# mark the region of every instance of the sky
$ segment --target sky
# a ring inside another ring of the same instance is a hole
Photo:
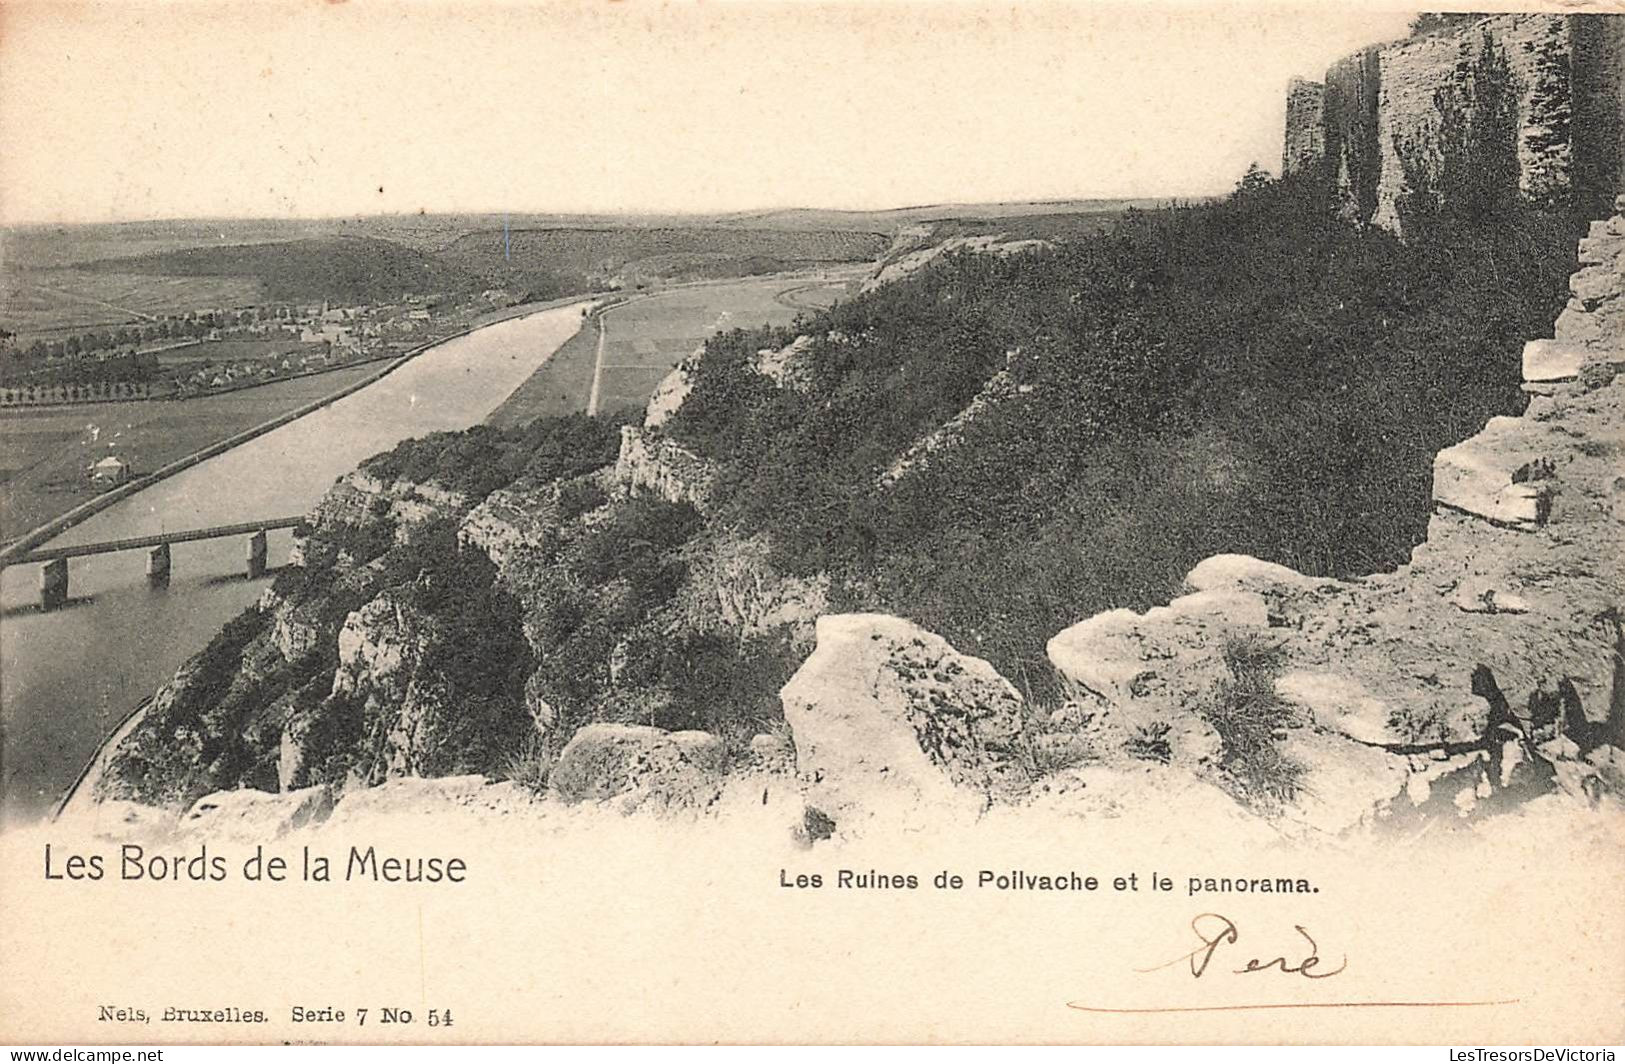
[[[0,218],[9,224],[212,217],[303,217],[422,212],[703,212],[795,206],[871,209],[928,203],[1203,194],[1228,190],[1251,160],[1278,167],[1286,84],[1292,74],[1318,78],[1331,61],[1363,45],[1402,36],[1410,12],[1341,4],[1303,8],[1161,3],[807,2],[438,3],[433,0],[262,0],[253,4],[4,0],[0,7]]]

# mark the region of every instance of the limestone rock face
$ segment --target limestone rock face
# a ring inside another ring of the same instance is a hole
[[[321,620],[319,604],[314,602],[296,604],[282,602],[268,603],[263,597],[261,608],[271,605],[272,625],[272,641],[285,660],[294,661],[316,648],[326,633]]]
[[[492,492],[485,500],[468,512],[458,530],[459,543],[480,547],[499,569],[504,568],[520,553],[542,551],[558,527],[558,484],[544,485],[518,485]]]
[[[468,509],[471,500],[460,493],[444,489],[435,484],[420,484],[403,479],[386,483],[361,468],[340,478],[309,515],[309,522],[317,535],[307,540],[302,549],[308,551],[320,548],[321,531],[336,524],[365,528],[386,523],[392,526],[395,542],[403,542],[416,526],[444,517],[459,515]]]
[[[693,389],[693,364],[698,352],[677,365],[660,381],[645,408],[644,429],[655,429],[665,424],[681,407]]]
[[[1014,688],[987,661],[957,652],[945,640],[905,620],[881,614],[824,615],[817,622],[817,648],[780,692],[784,713],[792,731],[798,771],[809,787],[809,801],[839,821],[848,813],[917,803],[953,803],[955,788],[981,805],[1017,797],[1030,779],[1021,755],[1023,701]]]
[[[620,451],[614,470],[614,483],[618,492],[630,496],[654,496],[670,502],[687,502],[703,513],[709,509],[716,471],[710,462],[657,431],[623,425]]]
[[[431,752],[427,745],[431,718],[448,710],[442,680],[423,662],[428,649],[440,635],[436,621],[392,592],[385,592],[348,616],[338,636],[339,666],[334,677],[333,696],[345,696],[364,707],[367,716],[384,715],[391,721],[387,734],[384,767],[387,778],[424,773]]]
[[[597,723],[581,727],[562,751],[549,779],[552,793],[569,802],[608,802],[624,813],[645,808],[702,810],[715,802],[721,792],[726,756],[721,740],[708,733],[696,731],[671,732],[644,725]]]
[[[969,403],[946,422],[915,442],[880,475],[880,487],[888,487],[928,462],[933,454],[956,446],[974,421],[995,405],[1020,393],[1024,386],[1018,385],[1009,368],[1022,354],[1018,349],[1006,352],[1006,367],[999,370],[987,381]]]
[[[678,608],[695,628],[719,623],[746,638],[786,630],[795,646],[811,646],[816,619],[829,608],[830,579],[823,573],[804,578],[783,573],[771,562],[766,537],[738,538],[720,534],[688,562],[690,576],[679,595]]]

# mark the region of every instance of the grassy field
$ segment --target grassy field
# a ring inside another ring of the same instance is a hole
[[[639,298],[604,313],[603,324],[606,331],[599,409],[603,414],[644,404],[662,377],[718,330],[787,324],[808,310],[785,297],[785,293],[833,301],[846,286],[845,278],[801,277],[779,277],[690,286]],[[486,420],[491,424],[508,428],[541,417],[585,410],[591,390],[598,344],[597,330],[589,326],[572,338]]]
[[[542,366],[487,417],[486,423],[503,428],[517,427],[543,416],[558,416],[586,410],[591,388],[597,347],[597,328],[590,322],[555,352]]]
[[[137,474],[147,473],[215,442],[340,389],[378,370],[376,365],[363,365],[231,393],[183,401],[142,401],[9,411],[0,416],[0,541],[8,541],[95,496],[84,471],[96,459],[113,453],[128,460]]]

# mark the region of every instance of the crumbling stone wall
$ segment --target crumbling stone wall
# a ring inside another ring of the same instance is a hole
[[[1587,206],[1610,202],[1621,184],[1622,137],[1625,133],[1621,84],[1625,77],[1625,17],[1518,13],[1486,17],[1456,30],[1367,49],[1336,62],[1327,72],[1321,105],[1324,154],[1346,218],[1403,232],[1409,215],[1456,206],[1486,195],[1514,195],[1533,203]],[[1308,83],[1295,81],[1289,89],[1287,155],[1293,160],[1305,158],[1314,139],[1301,126],[1309,106]],[[1302,165],[1288,160],[1288,173]]]
[[[1283,176],[1312,170],[1322,162],[1325,154],[1324,85],[1295,77],[1289,82],[1282,166]]]

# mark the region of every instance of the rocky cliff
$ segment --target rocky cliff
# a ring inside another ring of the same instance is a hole
[[[1550,339],[1530,341],[1523,358],[1529,407],[1521,417],[1492,419],[1481,433],[1437,455],[1429,535],[1400,569],[1355,580],[1315,578],[1240,554],[1210,557],[1187,574],[1185,594],[1145,613],[1115,609],[1058,631],[1047,650],[1067,693],[1059,703],[1033,704],[990,665],[909,622],[885,615],[824,613],[802,639],[811,649],[781,693],[785,731],[764,730],[740,745],[700,731],[603,721],[578,728],[527,788],[507,789],[481,780],[411,799],[514,810],[584,803],[629,812],[706,815],[725,807],[740,788],[756,788],[805,840],[1029,806],[1074,816],[1154,818],[1175,807],[1253,839],[1435,829],[1440,822],[1483,830],[1532,806],[1618,808],[1625,783],[1625,478],[1620,471],[1625,448],[1625,215],[1597,223],[1581,246],[1571,303]],[[380,738],[391,778],[422,773],[414,738],[448,700],[420,667],[437,622],[386,592],[346,617],[339,634],[333,694],[391,704]],[[709,540],[710,563],[691,570],[677,610],[724,620],[738,632],[803,624],[829,607],[823,582],[789,581],[773,572],[761,544]],[[213,820],[279,826],[337,815],[374,794],[352,790],[333,810],[284,770],[282,799],[213,795],[195,802],[179,823],[196,828]],[[465,516],[462,533],[492,547],[512,574],[558,534],[530,527],[557,502],[556,486],[538,504],[521,494],[489,500]]]
[[[1500,190],[1537,204],[1575,204],[1583,210],[1603,207],[1621,186],[1622,134],[1625,128],[1620,91],[1625,44],[1625,17],[1508,13],[1448,30],[1366,50],[1334,63],[1321,85],[1295,79],[1289,87],[1283,161],[1284,173],[1318,172],[1333,183],[1347,217],[1401,232],[1407,215],[1460,204],[1471,197]]]

